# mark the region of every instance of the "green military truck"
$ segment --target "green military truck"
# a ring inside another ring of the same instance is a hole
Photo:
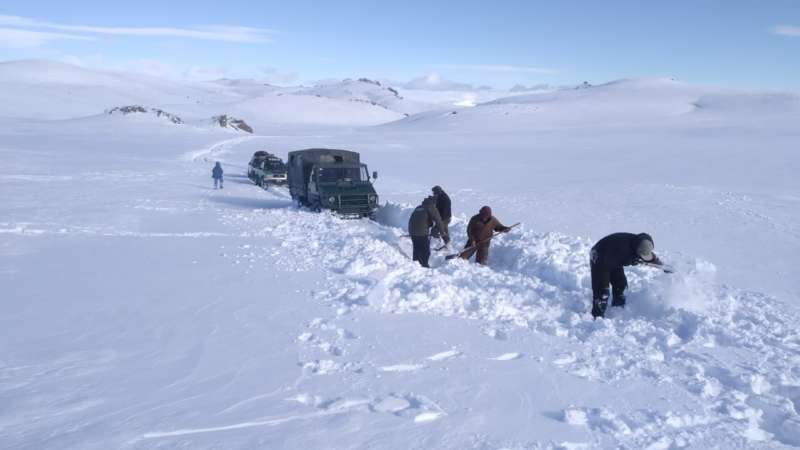
[[[248,178],[257,185],[267,188],[269,184],[279,185],[283,185],[287,183],[287,171],[286,166],[282,160],[278,157],[265,151],[256,151],[252,157],[248,166]]]
[[[320,149],[316,148],[289,152],[288,157],[288,183],[292,199],[316,211],[329,209],[344,217],[372,217],[378,206],[378,196],[371,181],[378,177],[376,171],[370,176],[366,165],[360,163],[359,153],[351,151],[334,149]]]

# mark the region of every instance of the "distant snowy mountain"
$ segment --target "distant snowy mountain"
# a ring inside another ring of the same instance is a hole
[[[35,60],[0,63],[0,117],[31,118],[49,120],[92,116],[122,105],[146,105],[150,108],[168,110],[188,122],[203,120],[227,111],[257,128],[272,125],[309,124],[347,126],[367,126],[401,119],[409,111],[415,112],[424,108],[420,103],[406,102],[389,88],[360,81],[350,81],[338,86],[318,87],[319,92],[294,88],[280,88],[253,80],[220,80],[209,82],[175,81],[136,74],[88,69],[59,62]]]
[[[434,130],[450,130],[454,127],[476,130],[514,130],[576,126],[666,125],[678,121],[698,123],[721,115],[729,119],[747,120],[762,112],[781,116],[787,120],[800,117],[800,103],[796,94],[786,93],[757,93],[717,89],[690,85],[669,79],[626,79],[595,86],[585,83],[576,87],[504,97],[478,104],[475,108],[462,110],[428,111],[388,125],[388,127],[421,127]]]
[[[91,116],[125,105],[141,105],[154,110],[168,111],[190,124],[223,114],[231,114],[257,130],[296,125],[357,126],[384,125],[397,128],[420,127],[431,130],[450,130],[454,127],[476,130],[511,130],[568,127],[577,125],[606,126],[666,124],[681,121],[712,123],[722,117],[746,120],[754,116],[776,120],[797,120],[800,102],[796,94],[747,92],[695,86],[668,79],[626,79],[594,86],[588,83],[567,88],[547,89],[516,87],[513,92],[493,90],[449,91],[437,84],[435,90],[395,88],[383,82],[363,78],[324,83],[311,87],[278,87],[253,79],[224,79],[211,82],[177,81],[130,73],[89,69],[58,62],[39,60],[25,60],[0,63],[0,117],[51,119],[65,119]]]
[[[246,97],[253,97],[260,96],[280,91],[284,88],[276,86],[254,79],[217,79],[210,83],[213,85],[217,85],[224,88],[226,91]]]
[[[311,88],[301,89],[293,93],[303,95],[312,95],[334,99],[356,102],[361,102],[380,107],[405,114],[411,114],[434,108],[433,104],[414,101],[406,99],[394,88],[377,81],[364,78],[357,79],[346,79],[337,83],[317,85]]]
[[[0,63],[0,116],[48,119],[63,119],[98,114],[108,109],[122,105],[145,105],[174,110],[170,105],[192,105],[230,101],[231,96],[207,84],[192,82],[180,82],[137,74],[89,69],[58,62],[38,60],[25,60]]]

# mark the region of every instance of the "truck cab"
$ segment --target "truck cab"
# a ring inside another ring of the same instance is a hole
[[[367,165],[360,162],[359,153],[345,150],[327,149],[307,149],[289,153],[288,182],[292,198],[302,205],[318,211],[324,209],[331,210],[344,217],[368,217],[373,215],[378,205],[378,196],[372,184],[378,173],[369,174]]]

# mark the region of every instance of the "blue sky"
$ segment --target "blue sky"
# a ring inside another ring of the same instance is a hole
[[[40,1],[0,3],[0,59],[45,58],[74,62],[87,66],[134,70],[177,78],[258,77],[282,84],[359,76],[404,81],[436,74],[430,80],[443,79],[504,88],[517,84],[570,84],[587,80],[594,83],[627,77],[669,76],[693,83],[738,87],[800,90],[800,2],[795,0],[753,1],[746,0],[646,1],[468,1],[439,2],[408,0],[401,2],[362,1],[253,1],[223,0],[109,2],[105,1]]]

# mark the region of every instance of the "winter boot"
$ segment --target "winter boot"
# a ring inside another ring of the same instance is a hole
[[[591,313],[594,318],[600,317],[604,317],[608,302],[609,294],[608,290],[606,288],[601,294],[600,298],[593,298],[593,305]]]
[[[625,293],[619,292],[620,293],[615,292],[613,296],[612,305],[612,307],[622,307],[624,308],[626,304],[626,298],[624,294]]]

